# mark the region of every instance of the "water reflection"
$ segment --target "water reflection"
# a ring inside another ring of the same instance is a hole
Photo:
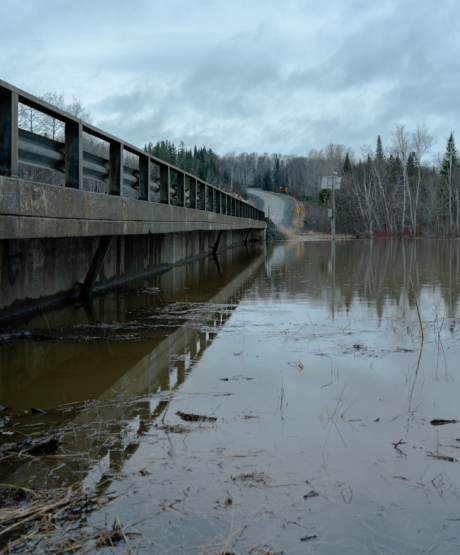
[[[350,312],[354,301],[361,305],[364,301],[380,318],[388,306],[401,304],[407,301],[414,308],[414,301],[410,294],[413,289],[417,296],[426,292],[425,302],[429,302],[435,291],[439,292],[447,310],[446,317],[455,318],[460,294],[460,254],[458,241],[438,241],[434,240],[414,241],[376,240],[372,241],[341,241],[335,245],[330,242],[319,241],[275,246],[266,264],[268,280],[260,279],[260,297],[269,302],[277,299],[277,294],[283,293],[283,298],[296,296],[300,293],[315,301],[321,301],[330,306],[330,312]]]
[[[432,418],[457,419],[457,399],[459,266],[457,241],[420,241],[378,240],[274,244],[264,249],[254,245],[172,270],[162,276],[130,285],[134,293],[109,295],[85,306],[72,306],[46,313],[51,330],[80,323],[131,321],[140,312],[172,301],[209,303],[193,320],[184,319],[180,326],[151,329],[148,340],[129,343],[105,342],[17,342],[1,347],[1,403],[21,411],[33,405],[50,405],[96,397],[103,403],[96,416],[76,415],[74,425],[88,425],[88,450],[97,463],[56,470],[52,484],[65,486],[75,480],[121,496],[108,510],[128,522],[143,521],[139,528],[147,545],[158,552],[204,552],[274,552],[305,553],[304,539],[317,535],[315,549],[322,553],[414,553],[426,552],[457,553],[460,545],[455,518],[460,499],[459,424],[431,427]],[[29,464],[3,469],[3,481],[33,485],[47,481],[54,464],[45,458],[34,466],[34,479]],[[217,416],[216,425],[183,423],[176,411]],[[109,422],[116,441],[105,445],[93,427],[98,421]],[[29,328],[46,329],[43,314],[23,324]],[[136,294],[137,287],[159,287],[160,294]]]
[[[122,392],[129,383],[133,396],[169,388],[167,376],[174,370],[179,372],[181,381],[187,369],[183,364],[171,364],[172,358],[181,353],[194,360],[206,347],[217,332],[207,332],[205,341],[198,329],[180,328],[175,331],[169,328],[152,331],[148,341],[132,342],[117,342],[95,341],[91,342],[61,341],[38,342],[23,340],[5,344],[0,350],[0,404],[26,410],[32,406],[50,407],[65,402],[82,401],[91,398],[103,398]],[[134,319],[131,315],[137,310],[160,307],[172,301],[236,305],[245,290],[251,286],[257,268],[264,263],[263,249],[252,244],[251,249],[230,250],[219,256],[220,260],[212,257],[176,268],[162,275],[129,284],[126,288],[82,305],[78,302],[63,308],[55,308],[21,323],[24,329],[47,331],[49,324],[51,333],[83,324],[129,322]],[[223,325],[233,309],[230,305],[226,314],[203,314],[200,322],[215,330]],[[159,294],[139,295],[135,291],[139,288],[158,288]]]

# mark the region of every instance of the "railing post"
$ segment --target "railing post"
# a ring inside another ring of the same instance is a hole
[[[150,157],[147,155],[139,155],[139,200],[150,201]]]
[[[113,141],[110,144],[109,176],[109,195],[122,196],[123,180],[123,145],[121,142]]]
[[[81,189],[83,188],[83,126],[81,122],[67,121],[65,124],[65,186],[70,188]]]
[[[215,188],[213,187],[208,187],[209,192],[208,205],[208,210],[212,212],[214,212],[215,208],[214,209],[215,190]]]
[[[13,177],[17,177],[18,173],[18,94],[0,86],[0,175],[4,175]]]
[[[190,177],[189,180],[190,185],[189,188],[189,202],[190,208],[192,208],[196,209],[197,207],[197,179],[193,177]]]
[[[216,213],[220,214],[221,212],[221,200],[222,194],[220,190],[216,190],[216,198],[215,209]]]
[[[182,172],[177,172],[177,206],[183,207],[185,203],[185,174]]]
[[[199,200],[199,209],[202,210],[206,210],[206,187],[205,183],[201,182],[199,182],[199,193],[200,191]]]
[[[166,165],[160,165],[160,203],[170,205],[170,167]]]

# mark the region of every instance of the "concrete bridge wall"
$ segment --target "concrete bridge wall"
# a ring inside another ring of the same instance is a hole
[[[209,255],[221,230],[219,250],[242,244],[251,233],[252,239],[264,238],[264,222],[205,211],[151,203],[145,203],[130,199],[0,177],[0,320],[5,320],[16,314],[76,296],[81,292],[77,281],[84,280],[98,247],[101,236],[110,235],[113,239],[94,285],[94,291],[115,285],[140,276],[164,271],[173,266]]]

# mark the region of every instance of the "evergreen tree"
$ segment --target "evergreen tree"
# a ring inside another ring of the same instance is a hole
[[[377,138],[376,153],[376,159],[378,162],[382,162],[384,160],[385,156],[380,135],[379,134]]]
[[[274,170],[273,175],[273,182],[274,190],[278,192],[281,185],[281,179],[280,164],[279,159],[277,156]]]
[[[417,160],[416,156],[414,152],[411,152],[408,157],[406,169],[408,178],[410,179],[414,177],[415,177],[416,173],[417,165]]]
[[[399,157],[400,156],[396,156],[393,167],[393,172],[394,180],[395,182],[400,180],[403,174],[403,166]]]
[[[177,163],[179,168],[184,169],[186,151],[184,142],[181,140],[177,153]]]
[[[352,168],[351,167],[351,163],[350,161],[348,152],[347,151],[343,167],[343,173],[346,174],[350,173]]]
[[[451,132],[447,143],[446,151],[444,155],[442,166],[440,173],[442,177],[449,180],[450,179],[451,171],[453,171],[457,164],[457,155],[454,138],[453,132]]]
[[[268,168],[264,173],[262,178],[263,182],[263,189],[269,191],[273,190],[273,184],[271,171]]]
[[[451,233],[453,229],[453,218],[454,206],[458,192],[454,191],[457,181],[457,172],[458,168],[457,159],[457,154],[455,144],[454,135],[452,131],[447,142],[446,151],[443,158],[442,166],[440,172],[440,182],[437,191],[437,197],[440,202],[441,209],[448,218],[450,231]]]

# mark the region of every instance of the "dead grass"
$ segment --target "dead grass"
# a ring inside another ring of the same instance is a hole
[[[28,552],[32,549],[62,555],[66,553],[86,553],[100,546],[114,546],[122,541],[131,552],[128,537],[140,535],[126,532],[117,516],[110,531],[105,527],[87,527],[82,524],[81,513],[96,506],[100,507],[117,496],[103,495],[95,492],[87,493],[80,489],[64,488],[49,489],[27,488],[5,485],[0,491],[0,497],[3,506],[0,510],[0,555],[17,551]]]

